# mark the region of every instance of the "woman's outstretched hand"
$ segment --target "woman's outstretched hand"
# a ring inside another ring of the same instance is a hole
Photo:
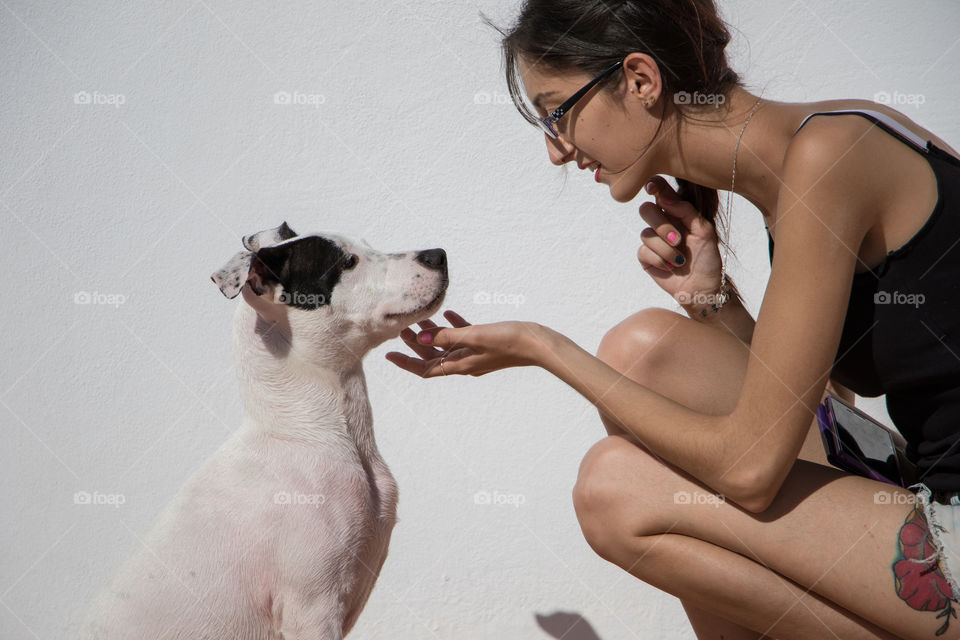
[[[494,371],[511,367],[538,365],[540,349],[544,342],[543,333],[546,327],[532,322],[509,321],[478,325],[472,325],[454,311],[446,310],[443,316],[451,323],[452,327],[440,327],[428,319],[418,323],[421,329],[419,333],[408,327],[401,332],[400,337],[418,357],[412,357],[399,352],[388,352],[385,358],[399,367],[425,378],[454,374],[478,376]],[[443,360],[442,370],[440,366],[441,356]]]

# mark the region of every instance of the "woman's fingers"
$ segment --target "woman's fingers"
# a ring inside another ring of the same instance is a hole
[[[454,327],[471,326],[464,318],[455,312],[451,310],[444,311],[444,316],[449,320]]]
[[[666,205],[676,204],[681,201],[676,191],[665,179],[660,176],[655,176],[646,186],[646,190],[648,194],[654,196],[658,205],[662,207]]]
[[[436,357],[418,359],[399,352],[389,352],[385,355],[386,359],[403,369],[424,378],[462,373],[464,367],[460,366],[452,367],[451,363],[461,360],[475,353],[468,348],[457,348],[446,354],[440,351]],[[441,355],[443,359],[443,369],[440,368]]]
[[[443,352],[433,347],[434,346],[424,344],[417,340],[418,333],[408,327],[401,331],[400,336],[404,343],[414,351],[418,356],[424,359],[438,357]],[[419,323],[423,329],[431,329],[436,328],[436,324],[430,323],[433,326],[423,326],[424,323]]]
[[[680,249],[671,247],[653,228],[649,227],[641,230],[641,239],[645,248],[647,248],[654,257],[652,261],[647,263],[665,270],[675,270],[684,265],[686,261],[685,257]],[[640,253],[638,251],[638,259],[643,260]]]
[[[655,252],[646,244],[642,244],[637,253],[637,257],[644,269],[649,273],[651,269],[655,271],[654,275],[662,277],[666,277],[673,273],[679,268],[673,263],[663,259],[659,254]],[[642,231],[641,238],[645,235]],[[644,232],[649,231],[645,229]]]
[[[385,356],[386,359],[399,367],[416,375],[424,377],[426,372],[439,363],[439,357],[435,358],[415,358],[399,352],[388,352]]]
[[[691,231],[702,232],[701,227],[706,221],[692,203],[680,199],[677,193],[666,180],[658,175],[646,185],[648,194],[655,196],[656,203],[675,224],[678,232],[682,235]]]
[[[425,378],[437,375],[444,375],[443,370],[449,375],[451,373],[447,366],[448,358],[444,356],[444,369],[441,371],[439,364],[441,359],[442,353],[435,357],[425,358],[415,358],[399,352],[388,352],[385,356],[387,360],[393,363],[399,367],[414,374]]]
[[[444,351],[433,346],[425,344],[418,340],[417,336],[423,331],[441,328],[431,320],[427,319],[417,323],[421,329],[420,333],[408,327],[403,329],[400,334],[400,338],[422,359],[438,358]],[[446,318],[454,328],[458,328],[472,325],[461,316],[452,310],[447,310],[444,314]]]
[[[683,225],[668,212],[654,202],[643,202],[638,209],[641,217],[657,235],[663,240],[664,244],[673,247],[678,247],[682,242],[682,231]],[[672,259],[672,255],[667,259]]]

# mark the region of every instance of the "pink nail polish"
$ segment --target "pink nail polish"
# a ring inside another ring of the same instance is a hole
[[[671,244],[675,244],[678,238],[678,234],[675,232],[670,232],[667,237],[669,243]]]
[[[423,333],[420,337],[420,341],[425,344],[429,344],[431,342],[432,338],[431,334],[429,333]]]

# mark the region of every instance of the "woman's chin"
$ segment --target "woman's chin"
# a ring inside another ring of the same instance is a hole
[[[631,185],[626,185],[621,182],[615,182],[608,185],[611,197],[616,201],[622,203],[628,203],[634,199],[639,192],[639,189],[631,188]]]

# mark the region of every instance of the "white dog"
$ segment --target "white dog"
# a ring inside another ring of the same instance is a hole
[[[243,425],[192,477],[160,516],[111,584],[96,598],[83,628],[83,638],[136,640],[171,639],[341,639],[353,627],[382,568],[396,517],[397,485],[377,449],[361,360],[367,352],[415,322],[430,317],[442,304],[448,281],[444,250],[383,254],[338,235],[297,235],[285,224],[242,238],[245,249],[211,277],[229,299],[243,291],[234,324],[234,347],[243,403]]]

